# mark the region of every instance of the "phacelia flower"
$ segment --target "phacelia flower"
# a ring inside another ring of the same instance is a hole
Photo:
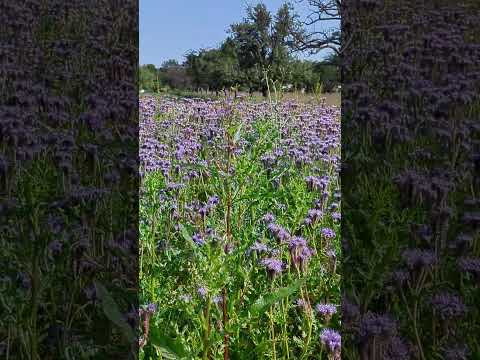
[[[326,347],[329,352],[334,353],[339,352],[341,348],[341,338],[340,334],[336,331],[332,329],[327,328],[322,331],[322,332],[320,336],[321,343]]]
[[[198,295],[202,298],[205,299],[208,292],[207,288],[205,287],[199,287],[197,290]]]
[[[152,314],[156,312],[157,308],[157,305],[153,303],[149,303],[146,307],[146,311]]]
[[[292,237],[289,241],[289,251],[292,262],[300,271],[305,271],[308,264],[309,259],[314,255],[313,249],[309,248],[305,239],[302,237],[295,236],[297,237]]]
[[[315,306],[315,309],[317,313],[326,318],[329,319],[337,312],[337,308],[336,305],[332,304],[328,304],[320,303]]]
[[[255,252],[258,254],[269,251],[269,250],[268,246],[262,243],[257,241],[247,250],[247,255],[249,255],[253,252]]]
[[[269,273],[269,275],[273,277],[279,274],[283,271],[284,265],[284,264],[281,259],[273,258],[265,258],[261,260],[261,264],[266,268]]]
[[[323,228],[321,231],[322,234],[324,238],[330,239],[335,238],[336,234],[335,235],[335,231],[330,228]]]
[[[273,214],[269,213],[268,213],[263,216],[262,220],[267,224],[273,223],[275,220],[275,216]]]
[[[410,269],[417,269],[430,266],[436,263],[437,258],[434,252],[430,250],[423,250],[414,248],[416,249],[408,249],[403,252],[402,256],[405,261],[407,265]]]
[[[466,308],[459,296],[454,295],[446,292],[442,292],[434,295],[431,300],[431,303],[436,313],[443,319],[447,319],[451,318],[460,317],[464,315],[466,311]]]
[[[205,244],[205,240],[203,236],[201,234],[197,233],[195,233],[192,237],[192,239],[195,243],[196,244],[200,246]]]

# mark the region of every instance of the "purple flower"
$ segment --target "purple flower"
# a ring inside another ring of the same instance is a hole
[[[277,162],[277,158],[275,155],[271,154],[265,154],[267,155],[263,155],[260,159],[265,169],[270,170],[274,168]]]
[[[307,309],[308,311],[309,306],[308,302],[301,298],[300,298],[295,301],[295,305],[299,308],[306,311]]]
[[[202,298],[205,299],[208,291],[206,287],[199,287],[197,290],[198,295]]]
[[[203,219],[203,217],[207,216],[210,210],[211,209],[207,206],[203,206],[198,209],[199,216],[200,215]]]
[[[157,310],[157,305],[153,303],[149,303],[146,307],[146,311],[150,313],[151,314],[155,313]]]
[[[222,296],[218,295],[217,295],[212,298],[212,302],[216,305],[221,305],[223,301],[223,300]]]
[[[271,276],[275,276],[279,274],[283,271],[284,265],[284,264],[281,259],[273,258],[265,258],[260,261],[261,263],[267,270]]]
[[[62,248],[62,244],[61,242],[57,240],[54,240],[48,245],[48,249],[54,254],[58,254],[61,252]]]
[[[311,191],[321,191],[325,190],[327,186],[329,181],[328,178],[324,177],[322,178],[314,176],[307,176],[305,179],[307,186],[308,190]],[[307,160],[305,163],[308,162]]]
[[[288,244],[289,245],[289,249],[295,249],[308,246],[307,245],[307,242],[305,238],[296,236],[291,238]]]
[[[314,251],[308,247],[307,242],[303,237],[292,237],[289,241],[289,251],[292,262],[296,268],[302,271],[305,271],[309,260],[314,254]]]
[[[360,337],[360,341],[365,342],[374,337],[389,338],[397,334],[397,323],[391,316],[387,315],[377,314],[370,311],[363,315],[360,325],[359,333]]]
[[[463,257],[459,259],[458,258],[457,265],[461,271],[472,274],[476,276],[480,276],[480,258],[472,257]]]
[[[219,197],[215,195],[210,197],[209,198],[207,202],[207,204],[209,207],[213,207],[216,206],[219,202]]]
[[[408,343],[405,342],[405,340],[397,336],[393,336],[389,341],[385,356],[385,359],[392,360],[403,360],[410,359],[412,353],[411,348]]]
[[[459,317],[463,316],[466,312],[466,308],[459,296],[454,295],[446,292],[442,292],[434,295],[431,300],[431,303],[436,313],[443,319]]]
[[[273,223],[275,220],[275,216],[273,214],[269,213],[268,213],[263,216],[262,220],[267,224]]]
[[[402,256],[405,261],[407,265],[410,269],[416,269],[430,266],[436,263],[437,258],[434,252],[430,250],[419,250],[421,249],[408,249],[403,252]]]
[[[329,352],[334,353],[340,351],[341,347],[341,338],[340,334],[336,331],[332,329],[327,328],[322,331],[322,332],[320,336],[321,343],[327,348]]]
[[[192,237],[192,239],[197,245],[201,246],[205,244],[205,240],[203,236],[201,234],[197,233],[195,233]]]
[[[265,252],[269,251],[269,250],[268,246],[264,244],[257,241],[247,250],[247,255],[249,255],[253,252],[255,252],[258,254],[262,253],[260,252]]]
[[[337,311],[336,305],[332,304],[327,304],[321,303],[316,305],[315,310],[321,315],[326,317],[330,317],[336,313]]]
[[[322,234],[325,238],[330,239],[335,238],[336,234],[335,231],[330,228],[323,228],[321,231]]]
[[[305,220],[305,224],[309,225],[317,222],[323,217],[323,213],[321,210],[317,209],[310,209],[307,214],[307,216]]]
[[[268,227],[269,232],[280,242],[287,242],[290,237],[291,236],[288,231],[279,225],[278,225],[274,223],[269,223],[267,229]]]

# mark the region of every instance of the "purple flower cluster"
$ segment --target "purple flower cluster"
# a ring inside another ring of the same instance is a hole
[[[309,191],[324,191],[326,188],[328,184],[328,179],[319,177],[313,176],[310,175],[305,178],[306,183]]]
[[[208,293],[208,289],[207,288],[202,286],[201,288],[200,286],[197,290],[198,295],[203,299],[205,299]]]
[[[442,292],[434,295],[431,300],[431,303],[435,311],[442,319],[446,319],[457,318],[465,315],[466,311],[466,307],[463,303],[460,297],[447,292]]]
[[[475,278],[479,279],[480,277],[480,258],[474,257],[462,257],[457,260],[457,265],[460,270],[466,273],[472,274]]]
[[[337,313],[337,306],[333,304],[326,304],[320,303],[315,306],[315,311],[316,309],[317,313],[325,317],[329,317],[328,318]]]
[[[276,238],[278,242],[283,243],[287,242],[290,238],[291,236],[289,232],[286,229],[279,225],[274,223],[269,223],[267,227],[269,232]]]
[[[198,214],[203,218],[209,214],[216,206],[219,202],[219,197],[215,195],[210,197],[209,197],[206,203],[198,208]]]
[[[304,221],[304,223],[307,225],[313,225],[319,221],[323,218],[323,213],[321,210],[315,209],[309,209],[307,215]]]
[[[320,335],[320,340],[322,344],[326,347],[328,351],[332,353],[336,353],[340,351],[341,349],[341,338],[340,334],[336,331],[332,329],[323,329]]]
[[[290,257],[293,265],[298,269],[302,271],[306,270],[308,263],[311,257],[315,254],[314,250],[309,247],[305,238],[296,236],[291,238],[288,243]]]
[[[279,274],[283,271],[285,265],[282,260],[275,258],[263,258],[265,259],[261,259],[260,263],[265,267],[271,277],[274,277]]]
[[[270,250],[268,246],[262,243],[257,241],[252,246],[251,245],[247,251],[247,256],[254,252],[258,255],[259,255],[263,252],[267,252]]]
[[[407,266],[411,269],[418,269],[431,266],[437,262],[437,258],[434,252],[430,250],[423,250],[414,248],[416,249],[407,249],[401,254]]]
[[[262,219],[266,224],[274,223],[275,221],[275,216],[273,214],[269,213],[268,213],[264,215]]]
[[[323,237],[327,239],[331,239],[336,237],[336,234],[334,230],[330,228],[323,228],[321,231]]]

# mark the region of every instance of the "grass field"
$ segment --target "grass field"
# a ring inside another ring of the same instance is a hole
[[[275,102],[282,101],[293,101],[302,103],[323,104],[327,106],[341,107],[341,93],[339,92],[324,93],[316,95],[307,93],[302,93],[298,91],[293,92],[284,92],[276,94],[272,92],[268,98],[263,97],[261,93],[256,92],[251,95],[247,93],[239,93],[240,97],[248,101],[257,102],[271,101]],[[195,98],[207,100],[212,99],[221,100],[226,98],[221,92],[217,97],[216,94],[208,93],[177,91],[174,95],[181,97]],[[154,94],[144,93],[147,96],[151,96]],[[231,93],[229,96],[232,97]]]

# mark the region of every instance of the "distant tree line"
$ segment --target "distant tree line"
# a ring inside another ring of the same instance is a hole
[[[140,66],[140,88],[149,91],[160,91],[167,89],[222,92],[220,91],[230,91],[261,92],[265,97],[269,90],[303,90],[309,92],[319,91],[328,92],[333,91],[339,83],[339,56],[335,50],[322,61],[301,60],[295,57],[295,52],[303,40],[307,36],[301,22],[289,4],[284,4],[273,16],[267,9],[265,5],[260,3],[254,7],[248,7],[246,16],[242,22],[231,25],[228,36],[218,48],[189,51],[183,64],[169,59],[158,68],[151,64]]]

